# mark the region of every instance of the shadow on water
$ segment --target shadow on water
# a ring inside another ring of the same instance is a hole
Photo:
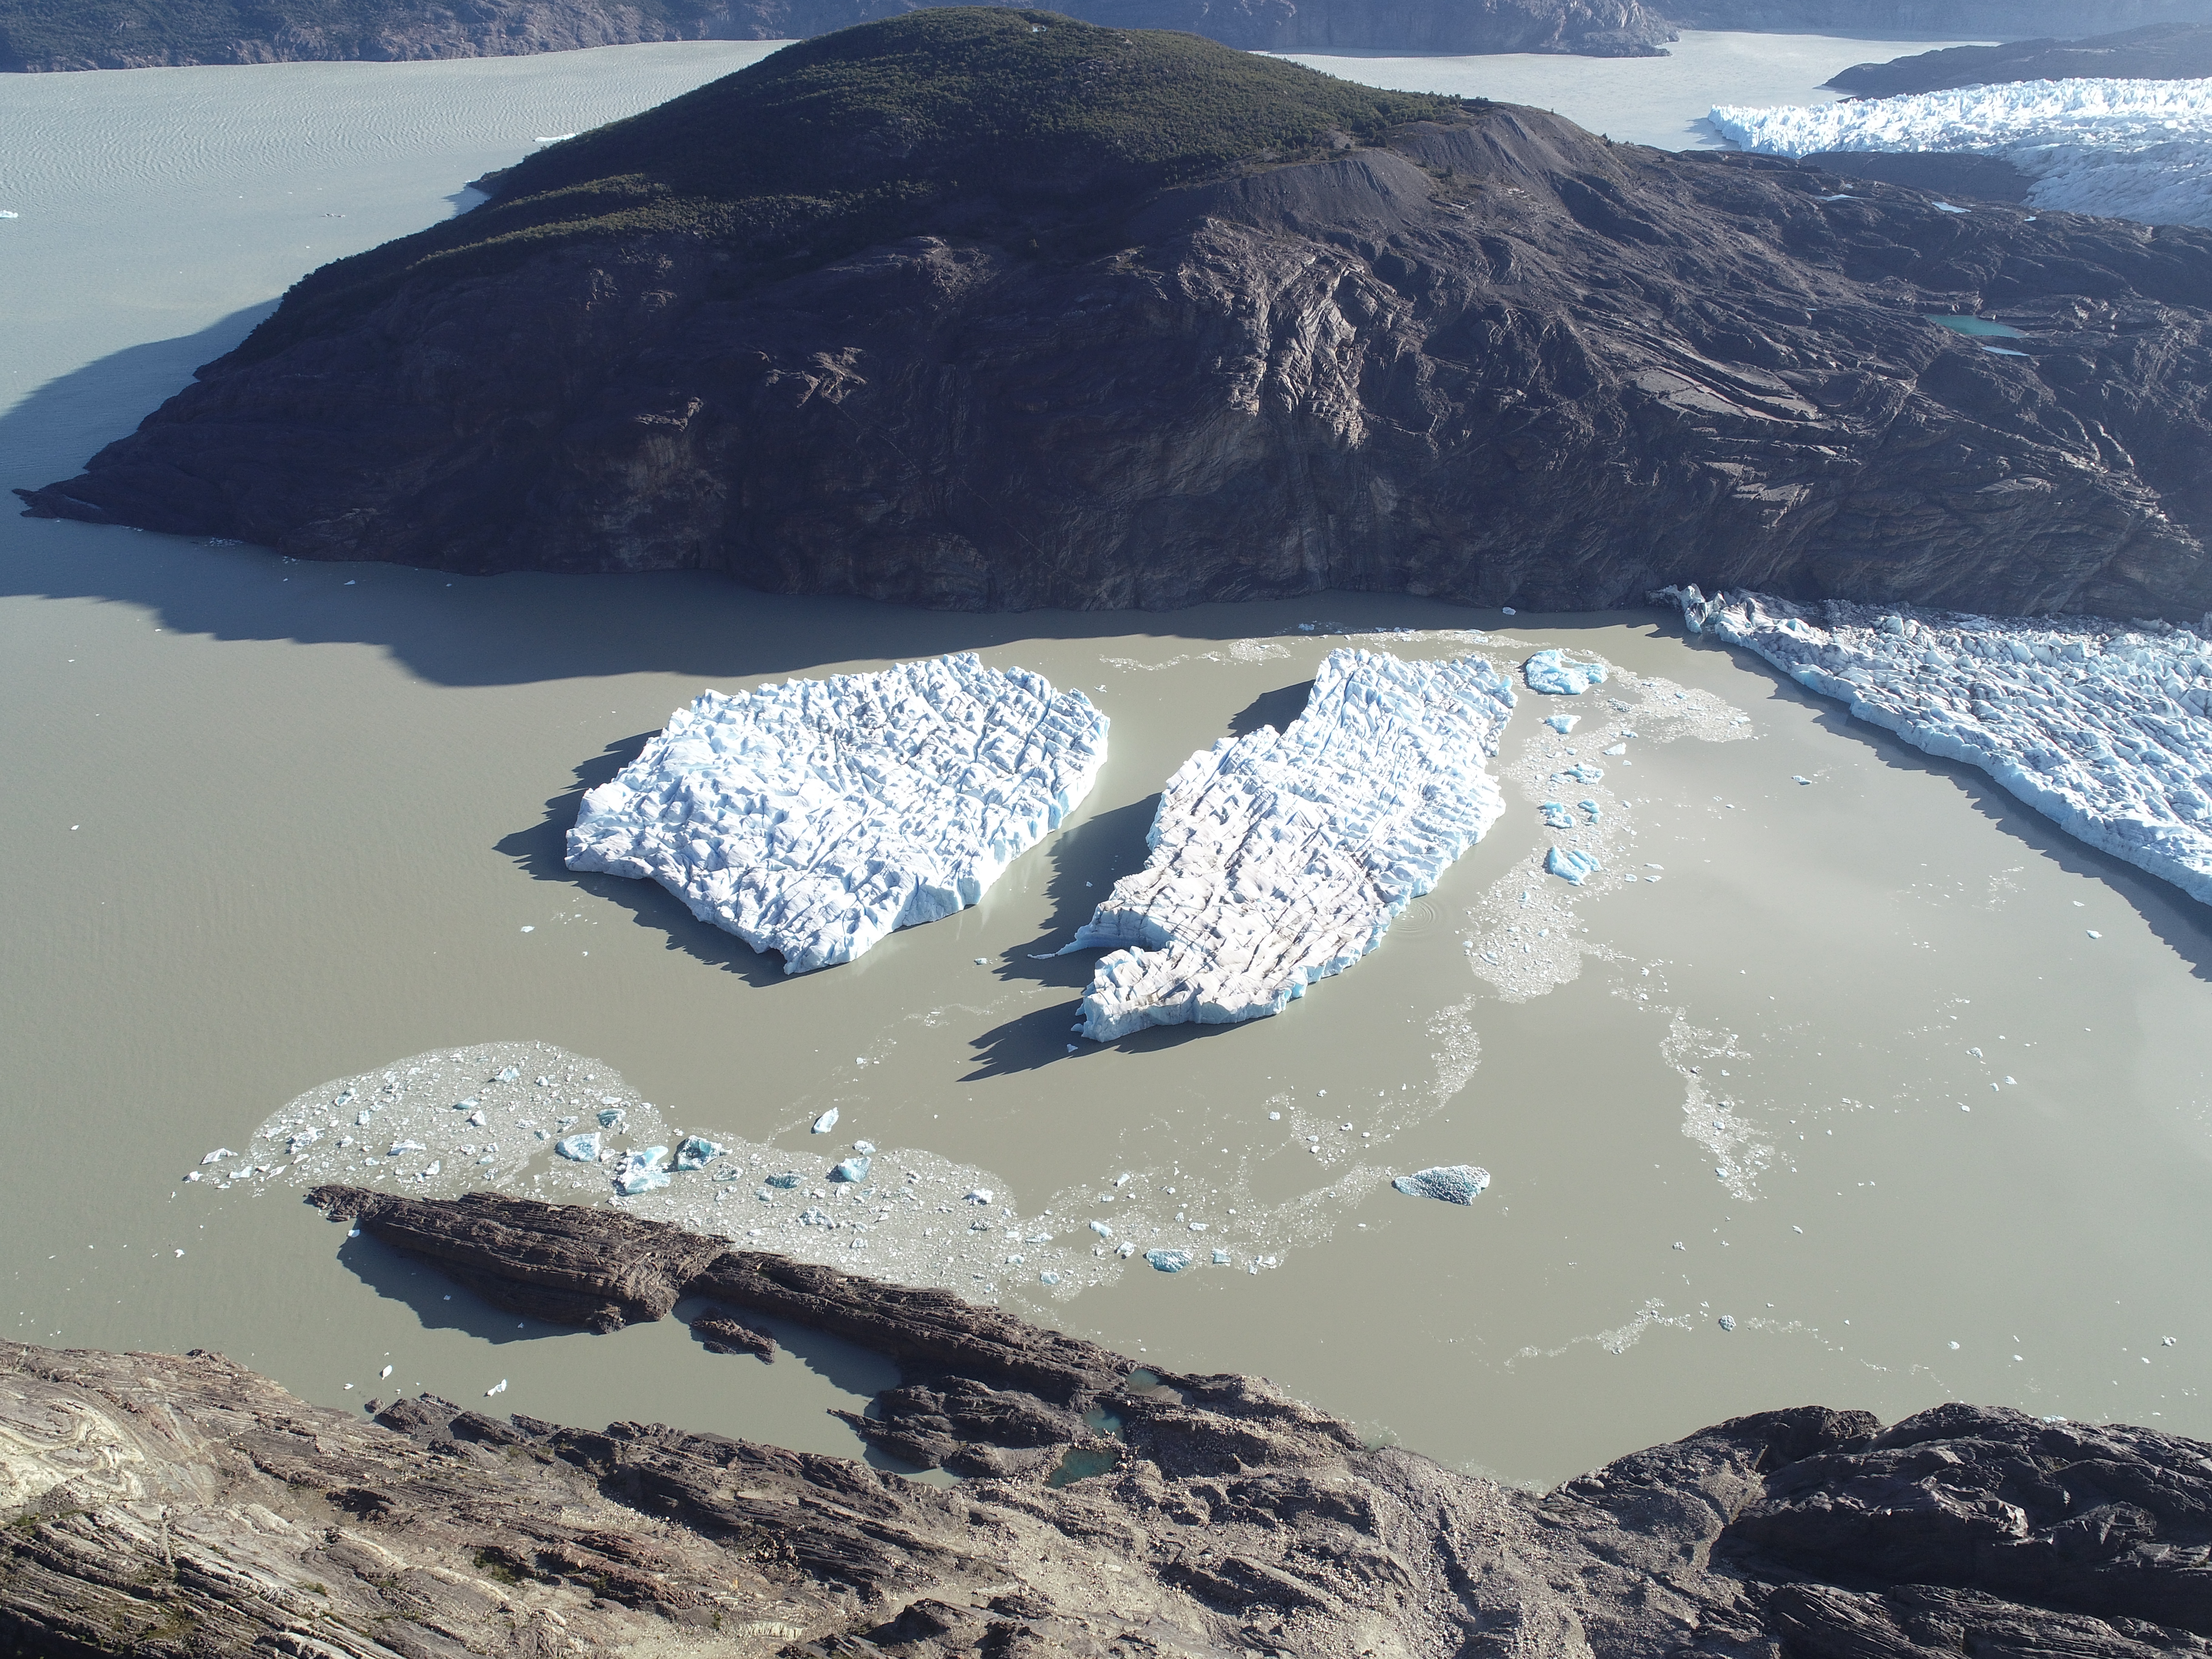
[[[868,1398],[901,1383],[902,1376],[896,1363],[878,1352],[780,1317],[750,1310],[743,1311],[743,1322],[773,1335],[779,1349],[770,1364],[782,1364],[794,1360],[846,1394]],[[750,1368],[763,1363],[751,1356],[708,1354],[701,1347],[701,1358],[730,1369],[732,1376],[742,1378]],[[672,1313],[675,1319],[686,1325],[716,1305],[706,1297],[686,1297],[678,1301]]]
[[[1304,713],[1315,682],[1310,678],[1260,696],[1231,718],[1227,735],[1238,738],[1268,726],[1280,733]]]
[[[662,934],[668,950],[683,952],[708,965],[735,974],[758,988],[792,982],[778,957],[757,951],[744,941],[695,917],[681,902],[653,881],[570,870],[566,864],[566,840],[585,793],[611,779],[638,756],[653,732],[642,732],[613,743],[574,769],[571,785],[548,800],[539,822],[501,838],[494,846],[535,880],[556,883],[606,901],[630,913],[637,927]]]
[[[338,1261],[365,1285],[387,1299],[402,1303],[413,1310],[425,1330],[450,1329],[495,1344],[556,1334],[564,1328],[525,1318],[495,1307],[460,1285],[434,1266],[412,1259],[364,1233],[344,1239],[337,1252]]]
[[[1690,649],[1723,653],[1770,678],[1777,699],[1806,707],[1823,730],[1873,749],[1892,768],[1947,780],[1972,809],[2014,839],[2066,872],[2095,879],[2125,900],[2157,938],[2189,964],[2193,977],[2212,981],[2212,912],[2173,885],[2075,838],[1972,766],[1926,754],[1887,730],[1852,717],[1839,703],[1807,690],[1747,651],[1660,623],[1651,632],[1675,638]]]

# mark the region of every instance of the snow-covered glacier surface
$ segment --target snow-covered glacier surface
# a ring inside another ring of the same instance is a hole
[[[2212,902],[2212,645],[2197,633],[2165,624],[2124,626],[2099,618],[1997,618],[1902,607],[1887,610],[1835,601],[1802,606],[1759,594],[1702,594],[1694,586],[1665,592],[1680,605],[1689,628],[1748,648],[1813,690],[1848,702],[1852,714],[1892,731],[1923,751],[1972,764],[2079,839],[2173,883],[2201,902]]]
[[[1362,650],[1337,650],[1321,666],[1304,711],[1280,733],[1267,726],[1195,754],[1167,782],[1147,840],[1152,851],[1143,871],[1121,879],[1066,950],[1107,946],[1083,1003],[1085,1036],[1103,1042],[1152,1024],[1230,1023],[1275,1014],[1316,981],[1340,971],[1376,946],[1392,921],[1498,819],[1504,805],[1486,768],[1516,700],[1506,676],[1480,657],[1413,663]]]
[[[805,972],[855,958],[893,930],[942,918],[973,903],[1015,858],[1060,823],[1087,794],[1107,754],[1108,719],[1079,691],[1059,692],[1034,672],[988,668],[970,653],[870,673],[785,682],[732,696],[708,690],[672,720],[614,780],[587,793],[567,842],[569,868],[657,880],[701,918],[785,959],[787,973]]]
[[[1994,85],[1813,106],[1715,106],[1709,118],[1723,135],[1745,149],[1796,157],[1826,151],[1965,151],[2001,156],[2021,167],[2033,179],[2027,201],[2037,208],[2131,218],[2148,222],[2212,225],[2212,80],[2070,79]]]

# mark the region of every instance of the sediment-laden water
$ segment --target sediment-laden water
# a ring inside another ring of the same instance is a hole
[[[1814,1400],[1895,1414],[1952,1396],[2212,1433],[2198,1263],[2212,1243],[2211,918],[2174,890],[2072,842],[1978,776],[1910,752],[1661,611],[1553,618],[1346,593],[1170,614],[945,616],[846,601],[774,599],[702,577],[465,579],[0,517],[0,827],[5,827],[2,1217],[14,1335],[72,1346],[220,1349],[331,1403],[406,1386],[577,1422],[651,1417],[836,1450],[856,1443],[823,1409],[883,1385],[877,1363],[805,1336],[774,1365],[707,1354],[673,1323],[599,1338],[519,1324],[303,1207],[309,1177],[596,1194],[607,1176],[550,1149],[617,1103],[623,1146],[705,1135],[725,1153],[626,1204],[892,1276],[946,1284],[1180,1367],[1250,1370],[1445,1459],[1544,1480],[1742,1410]],[[434,220],[459,182],[550,136],[726,70],[754,47],[651,47],[482,64],[306,65],[15,79],[1,88],[0,282],[23,297],[0,428],[9,483],[60,477],[228,343],[307,264]],[[578,799],[696,694],[965,649],[1084,690],[1113,720],[1110,759],[1083,809],[959,916],[891,936],[850,966],[790,978],[649,884],[568,872],[561,851]],[[1268,1021],[1088,1044],[1069,1030],[1091,959],[1054,956],[1115,878],[1139,866],[1154,794],[1185,757],[1226,733],[1291,719],[1327,652],[1349,643],[1425,657],[1476,650],[1511,668],[1549,645],[1612,664],[1607,682],[1571,699],[1522,693],[1497,766],[1508,812],[1367,957]],[[1468,1162],[1493,1178],[1468,1207],[1401,1195],[1393,1175]],[[283,109],[351,111],[344,153],[301,146]],[[1540,870],[1552,845],[1589,852],[1602,870],[1579,889]],[[1169,1276],[1118,1247],[1182,1238],[1197,1261]],[[178,149],[186,106],[211,131],[258,136]],[[863,1139],[876,1150],[862,1182],[827,1179]]]

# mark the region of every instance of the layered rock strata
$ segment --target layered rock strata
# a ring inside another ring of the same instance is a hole
[[[1148,1025],[1231,1023],[1272,1015],[1377,946],[1393,920],[1486,832],[1504,810],[1496,783],[1485,770],[1515,702],[1510,684],[1482,658],[1413,663],[1362,650],[1336,650],[1322,664],[1302,714],[1279,733],[1268,726],[1194,754],[1166,782],[1148,834],[1145,868],[1119,880],[1063,952],[1105,948],[1083,1001],[1084,1036],[1104,1042]]]
[[[2064,1654],[2077,1659],[2165,1659],[2212,1651],[2205,1559],[2212,1528],[2212,1447],[2140,1429],[2038,1421],[2008,1410],[1946,1406],[1885,1429],[1864,1413],[1803,1407],[1737,1419],[1626,1458],[1540,1496],[1454,1473],[1399,1448],[1365,1449],[1351,1427],[1249,1377],[1156,1374],[987,1310],[810,1268],[803,1287],[764,1265],[754,1278],[790,1316],[894,1354],[909,1377],[878,1402],[928,1453],[938,1434],[977,1451],[975,1477],[947,1490],[850,1462],[633,1422],[593,1431],[488,1415],[425,1395],[364,1417],[308,1405],[219,1357],[0,1350],[0,1630],[19,1651],[174,1656],[258,1652],[362,1658],[629,1652],[915,1658],[1058,1654],[1571,1655],[1686,1656]],[[580,1305],[611,1285],[656,1285],[717,1241],[684,1242],[599,1210],[546,1227],[545,1207],[508,1200],[421,1204],[331,1190],[325,1201],[370,1231],[535,1299],[557,1285]]]
[[[613,779],[586,793],[566,844],[569,868],[656,880],[701,919],[784,958],[786,973],[805,972],[857,957],[892,931],[940,919],[974,904],[1015,858],[1061,823],[1087,794],[1106,758],[1109,721],[1079,690],[1062,693],[1030,672],[991,670],[969,653],[874,672],[769,684],[732,696],[708,690],[682,711]]]
[[[816,231],[648,230],[647,208],[587,234],[549,224],[465,250],[471,220],[626,188],[549,150],[512,172],[497,202],[426,236],[405,276],[319,272],[251,340],[70,479],[28,494],[33,512],[258,542],[303,557],[380,558],[469,571],[714,568],[775,592],[848,593],[942,608],[1161,607],[1350,587],[1564,610],[1628,604],[1668,582],[2023,614],[2053,609],[2192,619],[2210,605],[2212,232],[2009,211],[1948,212],[1925,196],[1760,157],[1678,155],[1610,143],[1537,111],[1474,106],[1297,160],[1264,149],[1206,181],[1127,195],[1099,183],[1104,164],[964,157],[947,185],[919,152],[860,131],[825,152],[853,159],[851,192],[884,189],[883,167],[928,180],[897,231],[854,252]],[[714,136],[710,87],[685,109],[626,125],[621,179]],[[1035,96],[1112,102],[1121,46],[1080,35],[1090,81],[1039,80]],[[1927,313],[1996,313],[2027,337],[2002,360],[1924,321]]]

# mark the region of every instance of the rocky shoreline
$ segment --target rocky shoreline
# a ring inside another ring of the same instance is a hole
[[[1809,1407],[1745,1417],[1620,1460],[1543,1495],[1500,1486],[1386,1446],[1252,1378],[1143,1370],[1111,1352],[954,1298],[792,1263],[609,1212],[477,1194],[447,1202],[325,1187],[314,1201],[500,1304],[601,1329],[666,1315],[680,1292],[834,1333],[896,1359],[903,1379],[851,1423],[879,1451],[964,1477],[949,1487],[854,1462],[634,1422],[593,1431],[488,1415],[426,1395],[358,1415],[310,1406],[225,1359],[0,1347],[0,1631],[15,1652],[348,1656],[666,1654],[896,1655],[1530,1655],[1899,1659],[1919,1653],[2124,1658],[2212,1653],[2212,1447],[2142,1429],[2038,1420],[2008,1410],[1948,1405],[1885,1429],[1865,1413]]]

